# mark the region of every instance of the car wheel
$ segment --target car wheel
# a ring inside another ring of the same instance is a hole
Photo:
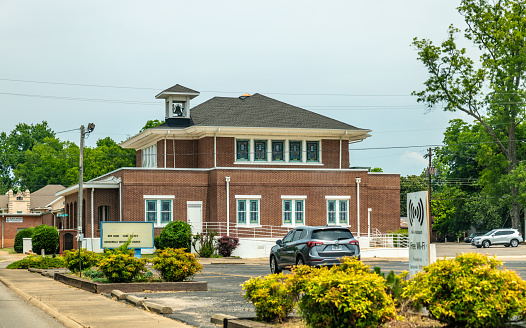
[[[281,271],[278,267],[277,261],[275,257],[273,256],[271,256],[270,261],[270,270],[272,274],[277,274],[281,272]]]
[[[485,248],[489,248],[490,244],[490,242],[486,240],[484,242],[483,240],[482,246]]]
[[[303,257],[300,256],[297,258],[296,265],[300,266],[298,265],[305,265],[305,261],[304,261]]]
[[[518,244],[518,240],[514,240],[516,239],[512,240],[510,244],[511,244],[512,247],[517,247],[519,243]]]

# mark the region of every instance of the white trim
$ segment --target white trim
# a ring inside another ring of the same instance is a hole
[[[204,203],[201,201],[187,201],[187,205],[201,205]]]
[[[176,197],[173,195],[143,195],[143,199],[173,199]]]
[[[235,199],[261,199],[261,195],[235,195]]]
[[[282,195],[281,198],[282,199],[290,200],[303,199],[307,199],[307,196],[305,195]]]
[[[351,198],[351,196],[325,196],[325,199],[328,200],[350,200]]]
[[[281,166],[285,165],[289,166],[294,165],[299,166],[299,165],[303,166],[307,165],[310,166],[324,166],[324,164],[323,163],[315,162],[293,162],[273,161],[275,162],[257,161],[253,162],[247,161],[236,161],[232,164],[239,165],[272,165]]]

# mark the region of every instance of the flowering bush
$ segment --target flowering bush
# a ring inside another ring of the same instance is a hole
[[[224,235],[217,240],[217,244],[216,246],[218,251],[222,256],[227,257],[231,256],[232,252],[239,246],[239,238]]]
[[[79,272],[79,261],[81,262],[81,266],[82,270],[89,269],[97,265],[101,258],[101,256],[91,251],[85,249],[81,249],[79,257],[79,250],[66,250],[62,257],[65,263],[65,266],[72,272]]]
[[[417,274],[407,284],[402,295],[410,299],[414,307],[426,306],[431,315],[438,320],[451,326],[464,327],[500,327],[514,317],[524,320],[526,313],[526,283],[515,272],[499,268],[503,263],[494,257],[489,257],[477,253],[459,254],[455,259],[440,260],[424,268],[424,271]]]
[[[99,263],[99,270],[103,272],[105,277],[111,282],[120,283],[125,283],[130,282],[141,276],[142,273],[147,271],[145,265],[147,261],[142,259],[139,259],[127,253],[106,253],[102,260]]]
[[[196,258],[194,254],[188,253],[182,249],[164,248],[164,249],[155,251],[156,256],[153,260],[154,265],[153,268],[159,271],[164,281],[177,282],[188,280],[194,276],[198,272],[202,270],[202,266]]]

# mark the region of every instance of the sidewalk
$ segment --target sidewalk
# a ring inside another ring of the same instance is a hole
[[[21,298],[34,305],[55,318],[67,327],[73,328],[86,327],[112,327],[135,328],[154,327],[188,328],[192,326],[122,303],[112,300],[104,296],[73,288],[41,275],[24,270],[14,270],[0,269],[0,282],[18,294]]]

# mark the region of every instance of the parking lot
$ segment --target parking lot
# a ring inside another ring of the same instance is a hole
[[[211,316],[216,313],[220,313],[243,317],[255,317],[254,307],[243,298],[241,284],[252,277],[264,276],[270,273],[268,264],[210,264],[204,266],[203,273],[196,276],[195,280],[208,282],[208,291],[202,292],[156,293],[139,293],[134,295],[141,297],[145,297],[150,300],[173,308],[174,312],[170,317],[190,324],[196,327],[218,328],[210,322]],[[479,249],[466,243],[436,243],[437,258],[452,257],[459,253],[474,252],[491,255],[496,255],[505,262],[506,267],[517,272],[522,278],[526,280],[526,245],[521,245],[516,248],[497,246]],[[398,273],[408,270],[408,261],[404,259],[395,259],[380,258],[376,259],[364,259],[364,263],[372,267],[377,266],[384,272],[394,271]]]

